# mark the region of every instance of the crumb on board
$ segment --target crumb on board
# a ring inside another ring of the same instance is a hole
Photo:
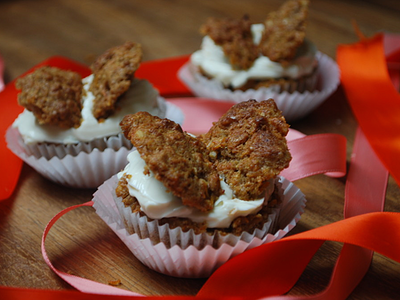
[[[108,281],[108,285],[114,286],[118,286],[122,284],[120,279],[115,279],[117,280],[110,280]]]

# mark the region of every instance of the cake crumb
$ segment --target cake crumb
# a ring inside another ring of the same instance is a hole
[[[118,280],[112,280],[108,281],[108,285],[114,286],[118,286],[122,284],[120,279],[116,279]]]

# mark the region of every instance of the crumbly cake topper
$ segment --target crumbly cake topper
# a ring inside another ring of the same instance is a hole
[[[16,88],[22,90],[18,95],[18,103],[34,114],[39,124],[44,125],[54,125],[65,129],[79,127],[81,122],[81,111],[82,107],[81,98],[83,86],[81,76],[75,72],[62,70],[54,67],[44,66],[21,78],[16,81]]]
[[[207,147],[210,157],[220,174],[222,174],[226,182],[233,190],[236,196],[243,200],[250,200],[258,198],[269,185],[269,180],[276,177],[284,168],[288,167],[291,157],[285,137],[288,132],[289,127],[273,99],[259,102],[255,100],[240,103],[234,106],[220,118],[218,122],[214,123],[210,130],[200,138]]]
[[[222,47],[225,54],[228,57],[233,69],[237,70],[250,68],[254,61],[258,56],[258,48],[254,45],[251,30],[251,23],[248,16],[246,14],[244,17],[238,20],[230,19],[223,19],[209,18],[205,24],[200,29],[201,34],[210,36],[216,44]]]
[[[125,135],[137,149],[147,166],[154,174],[156,179],[163,182],[164,186],[176,196],[180,197],[185,205],[197,208],[201,211],[208,211],[212,209],[215,201],[222,193],[218,175],[213,165],[209,160],[204,145],[196,138],[183,131],[179,124],[167,119],[162,119],[145,112],[138,112],[137,114],[125,116],[121,123],[121,127]]]
[[[254,62],[261,54],[267,57],[272,61],[284,64],[294,58],[297,48],[303,43],[305,35],[306,24],[308,13],[309,0],[291,0],[286,2],[276,11],[270,12],[267,16],[264,22],[265,28],[261,41],[258,45],[254,45],[251,29],[252,23],[247,15],[238,20],[209,18],[204,25],[201,26],[200,32],[203,36],[208,35],[217,45],[221,46],[225,54],[228,58],[233,70],[246,70],[250,68]]]
[[[287,167],[291,158],[287,145],[285,137],[288,131],[288,126],[273,100],[259,102],[252,100],[235,105],[217,122],[213,126],[209,132],[197,138],[185,133],[180,126],[167,119],[162,119],[143,112],[126,116],[120,124],[125,135],[137,149],[148,168],[153,172],[156,179],[162,182],[170,192],[181,198],[184,205],[194,207],[202,211],[212,210],[214,201],[221,193],[220,176],[232,189],[236,197],[242,200],[254,200],[260,198],[268,187],[270,179],[274,178],[283,169]]]
[[[260,45],[261,53],[273,61],[282,63],[290,61],[295,56],[297,48],[303,43],[305,36],[306,23],[308,15],[309,0],[292,0],[284,3],[279,10],[269,13],[264,23],[265,29]]]
[[[98,57],[91,67],[94,77],[90,90],[96,98],[93,107],[93,114],[95,118],[99,120],[107,118],[116,108],[116,104],[119,97],[128,90],[130,86],[135,73],[139,66],[142,59],[142,50],[141,45],[131,42],[126,42],[125,44],[109,49],[105,53]]]
[[[83,85],[81,76],[76,72],[64,70],[54,67],[46,66],[40,68],[29,74],[17,80],[16,87],[22,91],[18,95],[18,102],[28,110],[32,112],[40,125],[53,125],[64,129],[77,128],[80,126],[82,119],[81,111],[83,107],[82,100],[83,92]],[[139,66],[142,58],[142,52],[141,45],[131,42],[127,42],[124,44],[110,49],[98,57],[91,67],[94,77],[89,89],[94,95],[93,107],[92,114],[99,122],[112,115],[116,108],[117,102],[124,93],[128,90],[131,85],[135,72]]]

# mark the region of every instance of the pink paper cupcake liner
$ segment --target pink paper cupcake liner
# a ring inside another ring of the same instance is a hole
[[[102,184],[94,195],[93,199],[96,212],[120,238],[132,252],[143,264],[156,271],[168,275],[178,277],[197,278],[210,276],[215,270],[228,260],[242,252],[260,245],[280,239],[285,235],[295,226],[304,210],[306,200],[303,194],[294,184],[282,177],[278,177],[281,184],[283,196],[279,219],[279,229],[274,232],[265,234],[260,238],[254,235],[250,235],[244,238],[238,237],[232,237],[233,241],[229,238],[215,247],[209,244],[198,248],[192,244],[181,247],[173,242],[182,232],[176,228],[171,230],[163,226],[159,226],[155,224],[146,225],[149,235],[154,230],[166,231],[170,237],[169,243],[159,242],[154,244],[150,238],[142,238],[136,233],[130,234],[125,227],[125,223],[119,211],[113,195],[118,180],[115,175]]]
[[[264,238],[266,234],[271,232],[276,231],[277,224],[279,216],[280,207],[270,208],[268,212],[269,213],[268,220],[264,225],[262,229],[255,229],[253,233],[244,232],[239,236],[231,234],[223,235],[218,233],[218,232],[212,235],[206,233],[200,234],[194,234],[192,230],[185,232],[179,228],[170,229],[168,225],[169,224],[159,225],[158,220],[148,221],[147,217],[138,215],[138,213],[132,214],[130,207],[126,207],[122,201],[122,199],[116,196],[113,189],[112,194],[116,203],[120,215],[129,234],[136,233],[140,239],[150,238],[153,244],[161,242],[165,244],[169,248],[176,245],[184,249],[192,245],[201,250],[206,245],[211,245],[215,248],[219,247],[223,244],[229,244],[233,246],[240,240],[249,242],[256,237],[260,239]],[[278,188],[280,193],[282,193],[281,184],[278,180],[275,184]],[[282,194],[278,197],[283,198]]]

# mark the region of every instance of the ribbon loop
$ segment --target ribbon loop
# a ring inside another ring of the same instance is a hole
[[[45,248],[45,244],[46,238],[51,228],[55,223],[59,219],[68,212],[79,207],[92,206],[94,201],[90,201],[85,203],[69,207],[60,212],[50,220],[45,229],[42,238],[41,247],[42,255],[47,265],[59,276],[67,282],[72,286],[79,290],[83,292],[96,294],[115,295],[125,295],[142,296],[142,295],[132,292],[120,289],[112,286],[106,285],[63,272],[56,269],[51,262],[48,256]]]

